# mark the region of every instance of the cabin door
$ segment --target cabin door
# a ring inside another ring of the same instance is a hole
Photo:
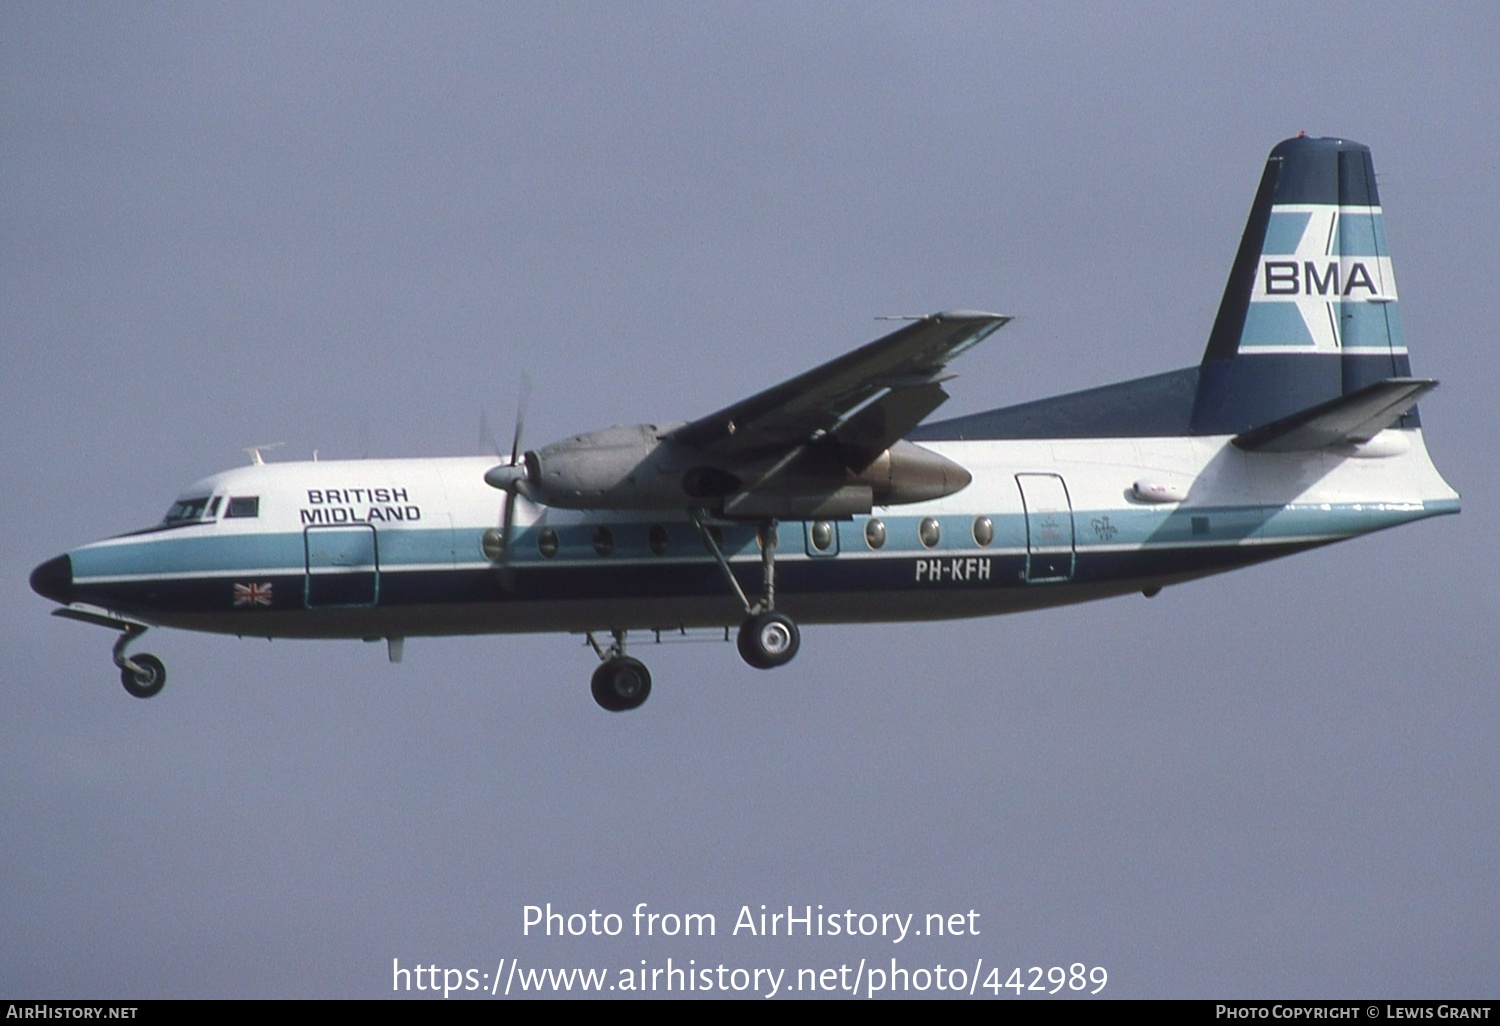
[[[304,532],[306,556],[306,604],[308,608],[371,606],[378,598],[378,565],[375,527],[367,525],[308,526]]]
[[[1016,480],[1021,493],[1027,528],[1027,556],[1024,578],[1029,584],[1070,580],[1074,574],[1075,554],[1074,522],[1070,500],[1064,481],[1058,474],[1016,474]]]

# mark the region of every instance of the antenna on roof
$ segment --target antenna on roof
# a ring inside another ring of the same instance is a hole
[[[250,446],[243,449],[246,453],[250,455],[252,465],[264,465],[263,451],[269,451],[280,447],[285,444],[282,442],[274,443],[263,443]]]

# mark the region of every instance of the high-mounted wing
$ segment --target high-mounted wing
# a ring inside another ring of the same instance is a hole
[[[901,439],[948,397],[942,386],[946,363],[1005,324],[1010,318],[987,313],[959,311],[924,317],[879,340],[709,416],[662,433],[656,425],[619,426],[569,437],[490,469],[484,478],[491,486],[548,505],[576,509],[705,509],[720,515],[749,519],[851,516],[881,505],[924,501],[952,494],[970,483],[969,473],[951,460]]]
[[[976,311],[952,311],[926,316],[886,336],[780,384],[672,431],[665,437],[727,462],[771,456],[828,435],[842,447],[875,455],[903,436],[948,398],[940,383],[952,376],[943,373],[947,363],[1003,326],[1010,317]]]

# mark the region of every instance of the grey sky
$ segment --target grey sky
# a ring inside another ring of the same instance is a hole
[[[541,965],[725,964],[823,968],[862,958],[1011,967],[1081,962],[1109,969],[1108,996],[1496,996],[1497,726],[1493,322],[1488,318],[1500,149],[1494,52],[1500,18],[1490,6],[853,4],[25,5],[0,9],[0,306],[3,328],[0,649],[0,997],[385,996],[392,960],[489,970],[502,955]],[[968,305],[1016,315],[1016,323],[962,360],[947,416],[1197,362],[1267,150],[1298,130],[1357,139],[1373,147],[1415,370],[1444,382],[1422,406],[1429,445],[1465,512],[1161,594],[1020,617],[924,626],[809,628],[795,664],[761,675],[720,644],[649,650],[657,691],[639,715],[605,716],[586,693],[593,658],[570,636],[411,641],[399,668],[373,645],[252,641],[164,632],[150,639],[172,674],[163,696],[142,704],[120,689],[105,631],[56,620],[25,584],[31,566],[74,545],[156,520],[185,483],[243,460],[241,446],[284,440],[283,458],[473,453],[481,411],[506,435],[523,370],[531,377],[530,442],[618,422],[697,416],[883,333],[875,317]],[[741,904],[980,914],[980,937],[916,942],[728,937]],[[687,942],[522,938],[522,906],[550,902],[563,910],[715,912],[720,936]]]

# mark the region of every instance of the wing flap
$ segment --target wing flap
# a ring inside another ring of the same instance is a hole
[[[905,436],[949,397],[940,384],[928,383],[905,387],[892,388],[844,419],[827,434],[838,450],[850,456],[845,462],[854,469],[861,469],[897,440]]]
[[[1318,450],[1334,445],[1366,442],[1391,425],[1415,405],[1419,398],[1439,384],[1433,379],[1390,378],[1237,435],[1231,441],[1241,449],[1260,452],[1294,452]]]

